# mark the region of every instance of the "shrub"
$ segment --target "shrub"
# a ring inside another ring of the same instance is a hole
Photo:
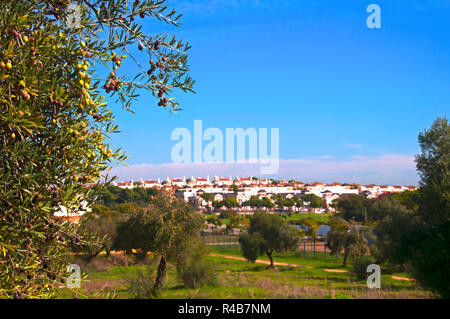
[[[374,263],[374,259],[372,257],[368,256],[362,256],[354,260],[353,267],[353,271],[356,275],[359,280],[363,280],[368,277],[367,276],[367,266]]]
[[[192,288],[196,289],[206,284],[215,285],[217,282],[217,277],[212,266],[202,259],[193,259],[191,263],[184,269],[180,275],[183,281],[185,288]]]
[[[217,278],[213,266],[206,262],[205,257],[209,251],[208,247],[204,246],[199,240],[192,240],[186,243],[186,247],[190,247],[186,251],[179,253],[175,258],[178,278],[183,282],[185,288],[198,288],[206,284],[214,285],[217,284]]]
[[[132,299],[150,299],[154,297],[153,285],[154,279],[155,281],[155,276],[153,272],[150,267],[145,267],[145,269],[137,269],[134,276],[130,277],[123,278],[127,281],[127,291],[129,295],[130,295]]]

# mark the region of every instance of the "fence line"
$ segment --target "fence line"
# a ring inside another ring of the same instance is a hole
[[[327,243],[325,239],[303,238],[302,242],[299,246],[298,252],[302,254],[303,257],[324,258],[339,258],[339,254],[334,255],[336,256],[331,256],[331,250],[327,247]],[[203,243],[208,246],[222,247],[227,248],[240,249],[239,239],[239,235],[231,234],[226,234],[213,232],[209,232],[201,231],[201,235]]]

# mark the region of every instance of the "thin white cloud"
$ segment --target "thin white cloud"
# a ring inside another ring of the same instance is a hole
[[[358,149],[358,150],[362,149],[362,145],[354,143],[345,143],[342,145],[348,148],[354,149]]]
[[[316,156],[310,157],[313,159],[331,159],[336,157],[333,155],[319,155],[321,156]]]
[[[168,163],[155,165],[149,164],[132,165],[128,167],[115,167],[110,171],[110,175],[116,175],[121,180],[136,180],[154,178],[178,177],[203,176],[258,176],[272,178],[294,178],[298,180],[332,182],[336,181],[345,182],[391,184],[416,185],[418,181],[414,159],[414,155],[389,154],[376,156],[357,156],[344,160],[325,158],[319,159],[315,158],[305,159],[280,159],[279,170],[275,175],[260,175],[261,164],[241,163],[192,163],[180,164]]]

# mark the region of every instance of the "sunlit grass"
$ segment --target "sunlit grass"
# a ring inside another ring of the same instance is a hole
[[[317,298],[432,298],[432,294],[415,285],[414,281],[395,280],[390,276],[395,275],[407,277],[407,274],[382,274],[381,289],[368,289],[365,281],[358,280],[351,270],[350,263],[345,269],[342,265],[342,257],[336,259],[333,255],[326,259],[322,256],[315,258],[310,257],[304,258],[301,254],[292,252],[283,254],[275,254],[273,259],[277,262],[282,262],[302,266],[296,267],[278,266],[276,270],[270,269],[264,264],[253,263],[243,260],[234,260],[219,256],[210,256],[206,257],[207,262],[212,264],[218,275],[217,285],[205,285],[198,289],[186,289],[181,282],[177,279],[175,266],[169,264],[165,286],[160,298],[255,298],[300,298],[304,299]],[[83,282],[81,290],[84,296],[78,298],[105,298],[108,292],[114,291],[116,298],[130,298],[127,288],[127,277],[134,276],[137,270],[147,267],[155,270],[157,265],[153,263],[149,265],[115,266],[111,267],[104,271],[91,270],[87,272],[89,281]],[[212,253],[230,256],[243,257],[238,249],[216,248],[211,249]],[[71,298],[72,294],[69,289],[63,288],[59,298]],[[349,271],[344,273],[327,272],[326,269],[338,269]],[[261,256],[260,260],[267,260],[267,257]]]

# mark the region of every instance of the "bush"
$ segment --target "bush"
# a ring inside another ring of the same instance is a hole
[[[132,299],[149,299],[154,298],[153,284],[155,280],[155,276],[153,272],[150,267],[145,267],[145,269],[137,269],[135,275],[131,277],[127,277],[123,278],[127,281],[127,291],[129,295],[130,295]]]
[[[176,255],[175,258],[178,278],[183,282],[185,288],[198,288],[206,284],[214,285],[217,283],[217,279],[215,271],[212,265],[208,264],[205,258],[209,252],[209,248],[205,246],[198,240],[194,240],[186,242],[186,250],[183,252]]]
[[[363,280],[367,278],[367,266],[374,263],[374,259],[372,257],[368,256],[361,256],[354,261],[353,266],[353,271],[356,275],[359,280]]]
[[[193,259],[191,263],[183,270],[180,276],[183,281],[185,288],[193,288],[195,289],[207,284],[212,285],[217,284],[217,277],[214,271],[213,267],[204,260]]]

